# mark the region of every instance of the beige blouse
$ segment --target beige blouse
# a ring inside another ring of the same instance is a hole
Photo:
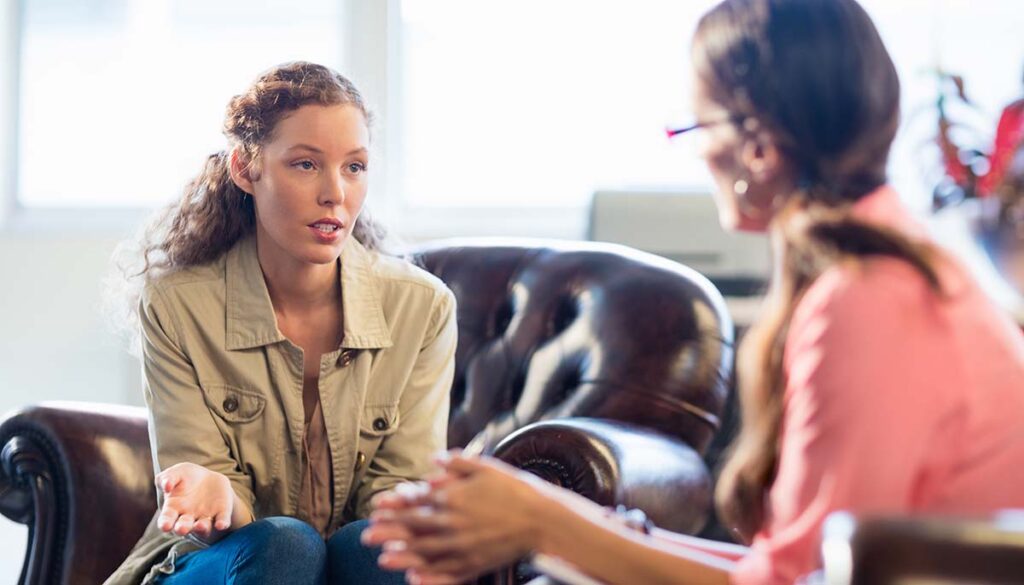
[[[314,392],[305,394],[311,397],[305,407],[305,425],[303,447],[306,464],[303,469],[297,516],[305,520],[327,539],[332,513],[332,471],[330,457],[330,449],[323,415],[318,394]]]

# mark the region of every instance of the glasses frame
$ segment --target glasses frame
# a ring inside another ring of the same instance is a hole
[[[737,124],[743,124],[746,117],[738,115],[727,114],[719,118],[715,118],[710,120],[698,121],[688,125],[680,127],[675,127],[667,126],[665,130],[667,138],[671,140],[680,135],[691,132],[696,130],[726,123]]]

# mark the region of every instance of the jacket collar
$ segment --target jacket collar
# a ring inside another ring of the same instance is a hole
[[[287,338],[277,329],[276,318],[257,255],[256,236],[249,236],[236,244],[226,255],[225,279],[226,329],[225,343],[228,350],[246,349],[281,342]],[[344,334],[341,348],[366,349],[392,347],[392,342],[379,295],[378,279],[373,270],[373,254],[365,249],[356,239],[350,236],[341,253],[339,276],[341,284]]]

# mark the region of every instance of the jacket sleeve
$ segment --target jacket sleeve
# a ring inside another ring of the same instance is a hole
[[[179,463],[191,462],[225,475],[240,498],[255,513],[255,498],[250,477],[242,471],[232,456],[227,442],[213,419],[213,414],[207,405],[195,371],[179,336],[181,330],[160,289],[151,284],[146,287],[139,308],[141,331],[144,393],[149,412],[149,429],[155,473]],[[162,495],[158,489],[158,499],[162,505]]]
[[[370,501],[375,494],[387,490],[404,481],[421,480],[433,470],[432,456],[447,447],[447,428],[457,335],[454,295],[446,287],[435,297],[431,321],[417,359],[399,402],[399,425],[393,434],[386,437],[368,466],[367,471],[357,489],[355,504],[355,517],[364,518],[370,514]]]

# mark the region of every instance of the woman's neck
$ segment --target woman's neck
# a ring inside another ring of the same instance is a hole
[[[339,265],[337,261],[326,264],[313,264],[290,257],[278,250],[271,250],[259,245],[259,239],[257,245],[259,261],[271,300],[276,312],[281,313],[301,312],[321,308],[340,302],[340,292]]]

